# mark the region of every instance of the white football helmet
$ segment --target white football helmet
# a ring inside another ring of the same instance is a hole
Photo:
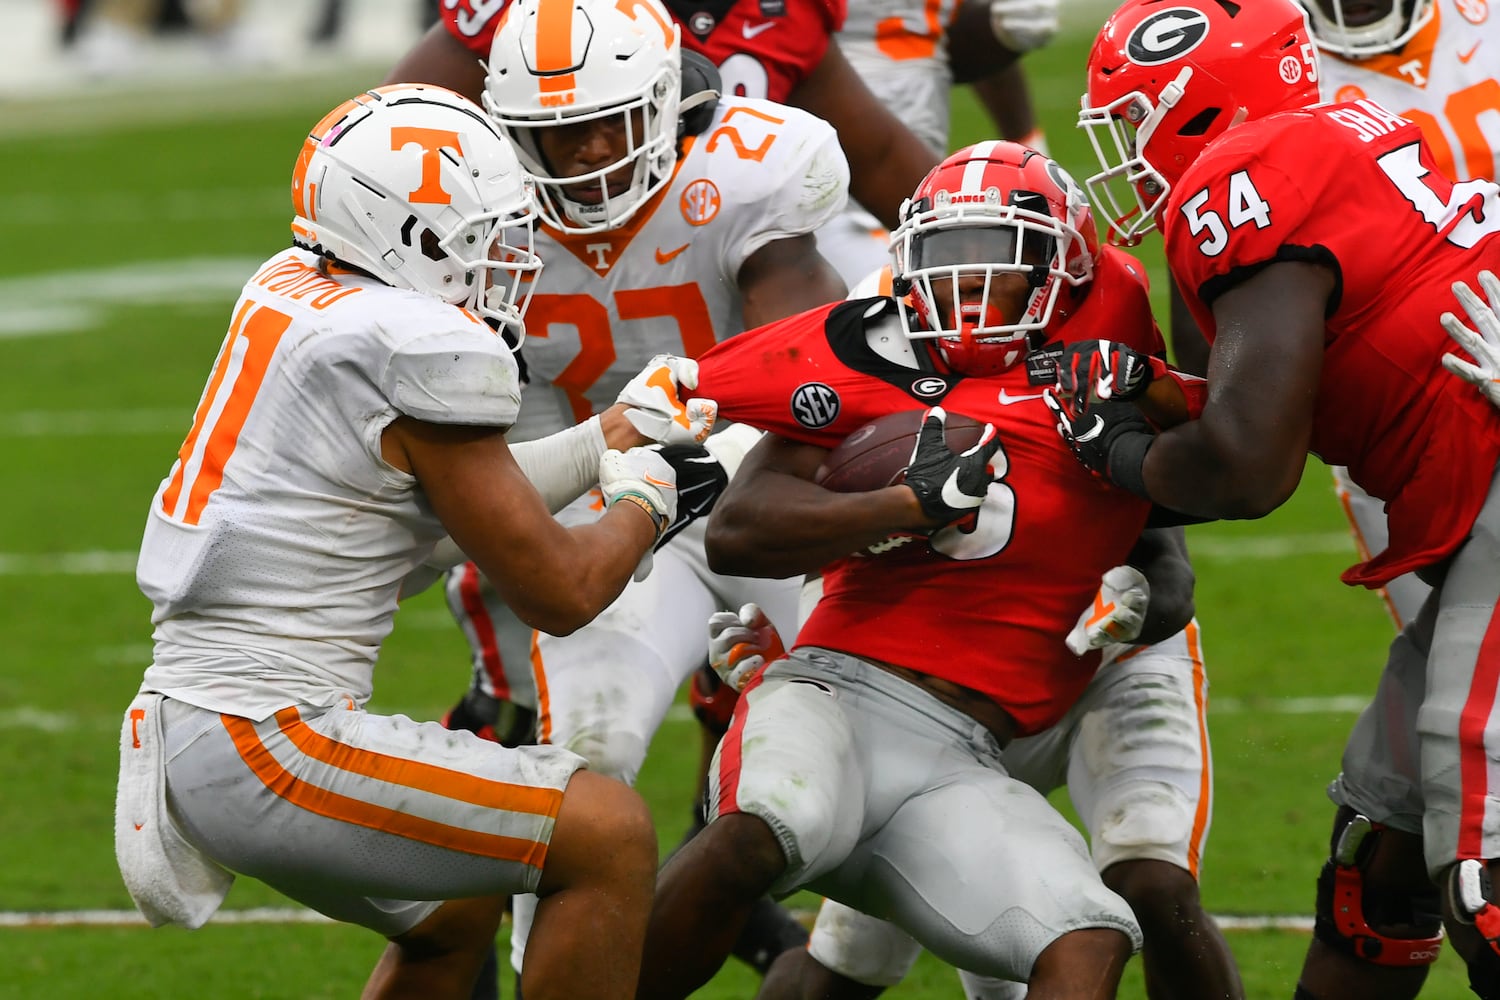
[[[400,84],[369,91],[343,103],[319,122],[306,139],[292,177],[293,244],[365,271],[391,286],[418,291],[476,312],[511,328],[517,344],[523,331],[522,318],[540,262],[531,249],[536,206],[530,183],[510,145],[479,107],[456,93],[434,86]]]
[[[1435,0],[1387,0],[1389,9],[1383,14],[1377,13],[1365,23],[1351,25],[1344,9],[1346,0],[1297,0],[1308,12],[1312,34],[1320,49],[1348,59],[1358,60],[1398,50],[1431,21],[1435,11]],[[1378,10],[1381,3],[1363,5]]]
[[[566,233],[595,233],[620,227],[671,178],[677,155],[681,67],[680,30],[658,0],[515,0],[508,8],[492,42],[483,104],[515,146],[522,162],[538,186],[540,213],[547,223]],[[546,158],[538,138],[542,130],[588,123],[618,116],[625,139],[623,155],[618,160],[574,176],[563,176]],[[628,181],[610,175],[628,171]]]

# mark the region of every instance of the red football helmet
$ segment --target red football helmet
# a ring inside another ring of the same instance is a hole
[[[891,239],[893,289],[910,339],[936,339],[938,351],[951,369],[967,375],[990,375],[1013,365],[1027,353],[1030,338],[1067,316],[1080,288],[1092,280],[1098,245],[1094,222],[1084,192],[1059,165],[1041,153],[1017,143],[990,140],[955,152],[932,170],[900,209],[900,222]],[[1003,274],[1023,275],[1030,288],[1019,316],[1004,317],[991,301],[992,284]],[[944,298],[954,306],[946,312],[939,303]]]
[[[1092,143],[1102,171],[1086,180],[1091,199],[1110,220],[1110,242],[1132,246],[1153,229],[1171,188],[1201,151],[1228,129],[1244,121],[1318,103],[1318,57],[1303,8],[1291,0],[1126,0],[1100,29],[1087,64],[1088,87],[1078,119]]]

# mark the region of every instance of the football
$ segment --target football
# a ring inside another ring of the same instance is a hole
[[[862,492],[874,490],[902,482],[920,430],[924,408],[896,412],[876,419],[854,431],[828,454],[815,474],[814,481],[825,488],[838,492]],[[985,424],[966,415],[949,412],[946,421],[946,441],[950,449],[961,452],[978,443]]]

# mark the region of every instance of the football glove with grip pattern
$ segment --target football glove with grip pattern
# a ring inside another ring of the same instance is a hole
[[[1065,640],[1068,649],[1079,657],[1088,651],[1116,643],[1131,642],[1141,634],[1150,597],[1149,580],[1138,570],[1126,564],[1106,571],[1092,605],[1082,613]]]
[[[713,613],[708,620],[708,647],[710,664],[725,684],[736,692],[741,692],[753,675],[764,665],[786,655],[783,643],[776,628],[759,606],[752,602],[742,606],[738,612],[722,611]]]
[[[683,390],[692,390],[698,385],[698,364],[694,360],[660,353],[628,382],[615,401],[631,407],[624,415],[640,434],[660,444],[689,444],[701,442],[708,436],[717,418],[717,403],[713,400],[698,398],[681,399]]]
[[[1443,354],[1442,364],[1452,374],[1477,387],[1492,405],[1500,408],[1500,318],[1493,309],[1500,304],[1500,282],[1490,270],[1479,272],[1478,279],[1488,303],[1473,292],[1464,281],[1453,282],[1452,290],[1477,330],[1469,328],[1450,311],[1441,315],[1441,322],[1450,337],[1475,360],[1470,362],[1452,353]]]
[[[986,423],[979,442],[962,453],[952,452],[945,440],[946,411],[935,405],[924,413],[920,430],[905,474],[905,484],[913,490],[924,514],[942,527],[976,510],[984,501],[990,483],[996,478],[988,463],[1001,445],[992,425]]]
[[[676,481],[676,513],[653,548],[658,550],[694,521],[709,514],[728,484],[729,474],[716,455],[699,443],[663,445],[659,453],[673,469]]]
[[[1146,454],[1156,436],[1149,423],[1133,403],[1111,401],[1095,403],[1078,413],[1065,406],[1049,389],[1043,400],[1053,414],[1058,431],[1080,463],[1097,475],[1138,496],[1148,499],[1143,477],[1143,465]]]
[[[1143,396],[1156,375],[1165,373],[1166,364],[1119,342],[1104,340],[1089,340],[1069,344],[1064,350],[1057,367],[1057,393],[1073,412],[1080,413],[1094,403],[1105,401],[1130,401]]]
[[[643,580],[650,571],[655,542],[661,541],[677,514],[676,472],[659,451],[648,448],[633,448],[623,452],[612,449],[604,451],[599,464],[599,483],[604,504],[609,508],[622,501],[637,505],[652,518],[656,533],[652,548],[645,552],[634,574],[634,580]]]

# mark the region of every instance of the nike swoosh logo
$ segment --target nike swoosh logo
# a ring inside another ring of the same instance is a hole
[[[747,24],[742,25],[742,31],[744,39],[753,39],[765,31],[775,27],[777,22],[769,21],[756,25]]]
[[[1091,441],[1100,436],[1105,426],[1103,418],[1097,414],[1093,414],[1095,424],[1083,433],[1074,435],[1075,440],[1081,442]]]
[[[945,505],[954,510],[968,510],[978,505],[975,498],[964,492],[958,485],[959,470],[955,470],[944,483],[941,493],[941,497]]]
[[[1046,394],[1041,393],[1022,395],[1017,396],[1008,394],[1005,389],[1001,389],[999,393],[999,401],[1001,405],[1010,405],[1024,401],[1040,399]]]
[[[665,265],[683,253],[689,247],[690,243],[686,243],[678,247],[669,251],[664,251],[660,248],[655,249],[655,260],[660,265]]]
[[[648,473],[643,475],[644,482],[652,485],[669,489],[675,489],[675,482],[664,481],[653,476]]]
[[[1467,53],[1460,53],[1456,56],[1462,64],[1466,64],[1471,60],[1481,43],[1476,42]]]
[[[705,483],[690,487],[679,496],[679,512],[685,509],[691,517],[696,517],[712,509],[717,499],[717,492],[712,488],[712,484]],[[699,494],[707,494],[700,497]]]

